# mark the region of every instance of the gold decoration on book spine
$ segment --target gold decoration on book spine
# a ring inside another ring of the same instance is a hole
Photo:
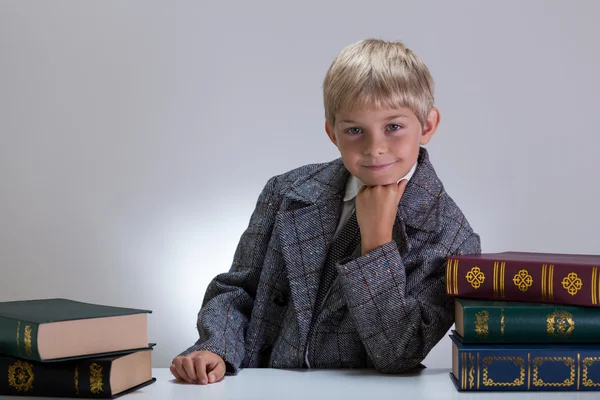
[[[90,388],[91,392],[95,394],[103,392],[103,378],[102,373],[103,369],[100,365],[96,363],[92,363],[90,366]]]
[[[472,389],[474,385],[474,357],[472,353],[469,353],[470,366],[469,371],[469,389]]]
[[[542,301],[549,301],[553,300],[553,290],[554,282],[553,284],[554,269],[554,265],[543,264],[542,267],[541,281]]]
[[[26,325],[24,331],[24,335],[25,351],[27,356],[31,356],[32,352],[32,340],[31,336],[32,330],[30,325]]]
[[[577,390],[580,390],[580,386],[581,366],[580,354],[578,352],[577,357]]]
[[[532,277],[526,269],[521,269],[518,273],[514,275],[513,280],[513,282],[517,288],[523,292],[525,292],[531,287],[533,283],[533,279]]]
[[[16,335],[17,351],[19,356],[21,356],[20,343],[20,321],[18,321]]]
[[[458,272],[459,260],[454,260],[454,290],[455,288],[454,294],[458,294]]]
[[[453,268],[454,264],[452,259],[448,259],[447,261],[446,274],[446,290],[448,294],[454,294],[454,284],[453,279],[454,275]]]
[[[588,377],[588,368],[593,364],[600,361],[600,357],[585,357],[582,361],[583,368],[582,371],[582,384],[586,387],[600,387],[600,382],[594,382],[590,379]]]
[[[600,277],[598,277],[598,273],[596,277],[599,279],[597,279],[595,289],[597,302],[598,304],[598,297],[600,294],[599,288],[600,286]]]
[[[525,360],[521,357],[483,357],[483,386],[492,386],[507,387],[520,386],[524,385],[525,381]],[[512,381],[500,382],[496,382],[488,377],[488,368],[492,363],[497,361],[510,361],[519,367],[519,376]]]
[[[477,390],[479,390],[480,386],[480,353],[477,353]]]
[[[505,335],[504,334],[505,326],[505,319],[504,310],[502,307],[501,312],[501,318],[500,322],[501,332],[501,336]]]
[[[458,294],[458,266],[459,260],[447,259],[446,276],[446,290],[448,294],[454,294],[454,295]]]
[[[475,266],[471,268],[471,269],[466,275],[467,282],[470,283],[473,288],[478,289],[484,281],[485,279],[484,273],[482,272],[478,266]]]
[[[533,360],[533,380],[532,382],[534,386],[543,387],[567,387],[575,385],[575,373],[576,367],[574,359],[570,357],[535,357]],[[539,377],[538,367],[547,362],[562,362],[565,366],[569,367],[569,376],[560,382],[546,382]]]
[[[592,269],[591,286],[591,293],[592,305],[596,305],[599,304],[599,287],[600,287],[598,279],[599,278],[598,271],[598,267],[593,267]]]
[[[575,328],[575,323],[573,319],[572,314],[564,310],[557,310],[547,316],[547,333],[551,336],[562,337],[566,337],[570,335]]]
[[[27,392],[33,387],[34,379],[33,365],[32,364],[22,360],[18,360],[13,364],[9,366],[8,371],[8,381],[9,385],[15,389],[20,392]]]
[[[489,324],[488,326],[489,318],[489,313],[486,309],[477,313],[476,314],[476,320],[475,329],[477,336],[486,339],[488,335],[489,331]]]
[[[504,297],[505,268],[506,262],[494,262],[493,271],[493,291],[494,297],[505,298]]]
[[[451,259],[447,259],[446,274],[446,293],[449,294],[453,294],[452,290],[451,289],[452,285],[451,276],[451,267],[452,263]]]
[[[467,353],[464,352],[460,355],[462,356],[461,377],[461,387],[464,391],[465,390],[467,386]]]
[[[582,281],[575,272],[570,272],[567,276],[563,278],[562,283],[563,288],[570,294],[574,295],[584,286]]]
[[[504,290],[505,284],[505,272],[506,264],[507,263],[503,262],[501,264],[501,297],[504,298],[505,296],[505,288]]]
[[[527,368],[527,390],[530,390],[531,376],[531,361],[530,357],[531,357],[530,353],[528,353]]]
[[[76,394],[79,395],[79,378],[78,367],[76,364],[75,368],[74,381]]]
[[[498,262],[494,262],[494,274],[492,278],[492,285],[494,289],[494,297],[498,297],[498,293],[500,292],[500,285],[498,277],[499,273],[498,272]]]

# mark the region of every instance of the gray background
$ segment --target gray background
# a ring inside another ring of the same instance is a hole
[[[402,40],[428,64],[437,83],[436,102],[442,116],[440,128],[428,147],[433,162],[446,187],[480,234],[485,252],[511,250],[584,253],[600,253],[598,200],[599,134],[597,127],[600,59],[598,46],[600,2],[594,1],[287,1],[0,1],[0,301],[62,296],[83,301],[152,309],[149,338],[157,343],[153,365],[167,367],[174,356],[196,341],[195,319],[208,282],[215,274],[227,270],[259,193],[269,177],[303,164],[331,160],[339,155],[325,135],[320,84],[331,61],[344,46],[367,37]],[[450,341],[445,337],[424,362],[429,366],[451,367]]]

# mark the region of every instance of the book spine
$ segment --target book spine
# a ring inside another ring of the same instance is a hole
[[[546,307],[524,306],[515,304],[507,307],[499,307],[473,306],[463,307],[463,343],[534,343],[538,342],[547,343],[592,343],[598,341],[598,329],[600,325],[600,314],[597,309],[589,307]]]
[[[600,350],[580,351],[553,348],[531,351],[504,349],[488,349],[468,350],[463,348],[458,350],[458,383],[460,391],[595,391],[600,390]]]
[[[0,395],[52,397],[65,397],[106,398],[111,397],[110,378],[110,371],[111,365],[110,361],[89,359],[79,361],[42,363],[5,356],[0,356]]]
[[[0,354],[4,354],[33,361],[41,361],[38,349],[38,324],[9,318],[0,317]]]
[[[553,264],[531,263],[516,261],[490,260],[481,260],[473,261],[451,257],[447,259],[446,275],[446,292],[448,296],[457,297],[497,300],[538,302],[582,306],[600,307],[600,275],[597,267],[573,264]]]

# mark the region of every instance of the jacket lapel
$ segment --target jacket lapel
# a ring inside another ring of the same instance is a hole
[[[279,237],[291,291],[291,300],[297,313],[300,343],[305,343],[309,330],[322,270],[330,243],[337,227],[342,207],[346,181],[349,175],[340,158],[324,165],[308,176],[300,179],[291,184],[284,194],[286,206],[278,214],[276,224],[279,228]],[[399,205],[393,230],[393,239],[397,244],[401,257],[405,258],[412,248],[406,231],[407,227],[427,232],[437,231],[441,228],[439,200],[443,193],[444,189],[431,164],[426,149],[421,147],[416,170],[406,188]],[[340,282],[334,282],[330,290],[335,291]]]
[[[305,343],[309,330],[318,289],[321,273],[327,254],[328,248],[337,227],[341,211],[345,184],[348,174],[340,158],[330,163],[325,164],[311,175],[293,183],[285,193],[287,207],[277,215],[277,224],[279,228],[279,237],[291,291],[291,300],[297,313],[300,343]]]
[[[401,199],[397,215],[397,219],[410,227],[427,232],[433,232],[441,230],[440,212],[442,211],[439,203],[440,199],[444,193],[444,188],[429,160],[428,151],[421,146],[419,154],[417,167],[413,176],[409,182]]]

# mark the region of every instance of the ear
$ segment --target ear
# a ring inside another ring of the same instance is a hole
[[[333,128],[329,123],[327,120],[325,123],[325,129],[328,136],[332,143],[337,147],[337,141]]]
[[[434,106],[430,111],[423,127],[422,132],[420,139],[420,144],[425,145],[429,142],[435,133],[440,122],[440,114],[439,110]]]

